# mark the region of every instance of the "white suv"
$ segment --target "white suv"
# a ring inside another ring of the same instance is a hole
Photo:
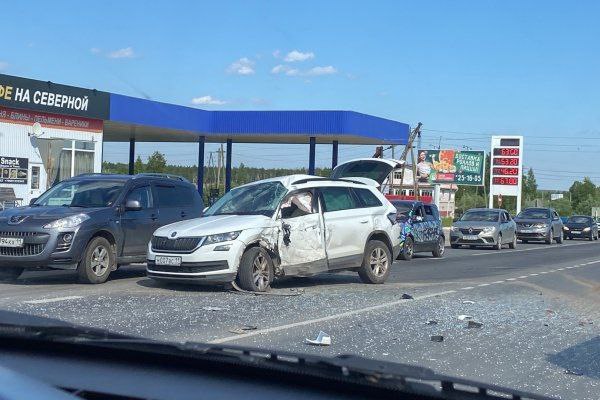
[[[147,273],[152,279],[185,282],[193,281],[223,283],[235,281],[244,289],[254,291],[267,291],[275,276],[307,276],[334,270],[353,270],[358,272],[362,281],[368,283],[383,283],[389,274],[392,263],[399,251],[400,228],[396,221],[396,209],[377,189],[377,183],[368,179],[353,181],[349,179],[329,179],[306,175],[291,175],[256,182],[237,187],[226,194],[205,212],[203,217],[167,225],[156,230],[148,248]]]

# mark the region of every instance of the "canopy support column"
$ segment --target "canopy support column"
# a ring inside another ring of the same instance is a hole
[[[226,154],[225,177],[225,192],[228,192],[231,188],[231,176],[232,168],[231,164],[232,160],[232,139],[227,139],[226,146]]]
[[[204,202],[203,192],[204,174],[204,163],[205,141],[205,136],[199,136],[198,141],[198,159],[197,182],[197,190]]]
[[[129,143],[129,160],[128,171],[129,175],[133,175],[135,171],[134,172],[135,156],[135,138],[131,136]]]
[[[332,146],[332,170],[337,166],[338,162],[338,144],[339,144],[337,140],[334,140]]]
[[[316,142],[316,138],[314,137],[310,137],[309,146],[309,163],[308,174],[310,175],[314,175],[315,173],[315,158]]]

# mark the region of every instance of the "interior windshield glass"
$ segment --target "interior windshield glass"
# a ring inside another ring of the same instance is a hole
[[[259,214],[271,217],[288,190],[278,181],[272,181],[243,186],[232,190],[222,197],[206,211],[204,215],[209,216],[215,215],[232,214],[244,215]]]
[[[591,223],[591,219],[590,217],[580,216],[574,216],[569,218],[568,223],[584,224],[588,224]]]
[[[493,222],[497,222],[499,218],[499,211],[479,210],[475,211],[468,211],[461,217],[460,221],[478,221]]]
[[[88,208],[95,207],[108,207],[114,204],[122,190],[124,185],[124,181],[113,181],[99,180],[95,181],[89,180],[84,180],[80,181],[68,181],[62,182],[51,188],[36,200],[34,206],[63,206]]]
[[[332,175],[333,178],[358,177],[362,177],[372,179],[380,183],[384,181],[393,167],[383,162],[362,160],[357,162],[352,162],[341,165],[336,169]]]
[[[528,209],[521,212],[517,215],[517,218],[526,219],[546,219],[550,218],[550,211],[543,209]]]

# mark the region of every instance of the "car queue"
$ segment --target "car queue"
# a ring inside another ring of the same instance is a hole
[[[10,209],[0,212],[0,280],[15,280],[26,269],[52,269],[75,270],[81,283],[105,283],[111,272],[123,265],[145,262],[148,277],[158,281],[188,283],[237,284],[243,290],[262,292],[268,290],[276,278],[287,276],[312,276],[320,273],[344,270],[356,272],[364,283],[380,284],[385,282],[396,259],[411,260],[415,253],[429,252],[434,257],[443,257],[447,240],[453,249],[463,247],[516,248],[518,242],[540,241],[549,243],[578,238],[598,240],[597,223],[589,216],[572,216],[564,224],[556,211],[548,208],[526,208],[513,218],[506,210],[480,208],[468,210],[454,222],[447,237],[436,205],[414,200],[388,199],[380,190],[386,179],[399,164],[397,160],[359,159],[340,164],[329,178],[304,175],[292,175],[252,182],[229,191],[210,207],[203,210],[202,200],[192,184],[180,177],[163,174],[118,175],[92,174],[81,175],[59,183],[31,202],[29,206]]]

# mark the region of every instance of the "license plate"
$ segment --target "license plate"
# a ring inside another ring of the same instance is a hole
[[[582,232],[580,231],[573,230],[572,233],[576,234],[580,234]]]
[[[171,256],[156,256],[155,259],[155,264],[157,265],[176,266],[180,266],[181,264],[181,257]]]
[[[478,240],[479,238],[479,236],[477,235],[465,235],[463,236],[464,240]]]
[[[521,233],[532,233],[533,231],[529,229],[524,229],[519,232]]]
[[[23,238],[12,238],[0,237],[0,247],[23,247]]]

